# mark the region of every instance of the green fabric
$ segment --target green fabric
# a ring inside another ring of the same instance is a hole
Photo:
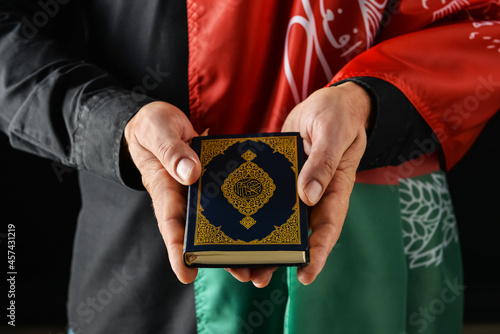
[[[196,309],[199,333],[335,333],[393,333],[397,334],[410,333],[461,333],[463,301],[462,270],[456,225],[444,173],[437,172],[410,179],[401,179],[399,186],[356,184],[351,197],[349,210],[341,236],[329,257],[324,269],[313,284],[304,287],[296,279],[296,268],[283,268],[275,273],[269,286],[263,289],[257,289],[250,283],[240,283],[222,269],[201,269],[195,284]]]
[[[198,333],[216,333],[220,334],[231,333],[283,333],[283,320],[288,299],[287,278],[286,268],[281,268],[274,273],[272,281],[266,288],[260,289],[254,287],[252,283],[242,283],[236,280],[223,269],[200,269],[195,285],[196,308]]]

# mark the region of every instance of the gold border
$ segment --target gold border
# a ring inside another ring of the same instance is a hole
[[[202,140],[200,150],[200,158],[202,166],[202,173],[198,182],[198,189],[197,210],[194,243],[195,246],[216,244],[221,245],[243,245],[266,244],[276,244],[297,245],[301,245],[300,222],[300,209],[298,192],[296,195],[296,202],[293,208],[293,213],[284,224],[278,226],[268,235],[260,240],[256,239],[248,242],[239,239],[235,240],[228,236],[221,230],[221,226],[216,226],[210,223],[207,218],[203,215],[203,209],[200,202],[201,198],[202,181],[202,177],[206,171],[206,167],[213,158],[225,152],[229,147],[237,143],[249,140],[256,142],[263,142],[273,149],[275,154],[277,152],[284,156],[292,163],[291,167],[295,174],[295,184],[297,184],[298,175],[297,136],[269,136],[267,137],[225,138]]]

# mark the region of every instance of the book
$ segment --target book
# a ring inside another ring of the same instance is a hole
[[[300,200],[297,190],[297,179],[304,161],[304,153],[302,139],[298,133],[268,133],[264,134],[207,136],[193,138],[192,148],[199,155],[202,167],[201,177],[189,187],[188,194],[184,248],[184,262],[189,267],[247,267],[270,266],[300,266],[309,263],[307,206]]]

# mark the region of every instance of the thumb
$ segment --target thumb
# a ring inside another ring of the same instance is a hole
[[[159,139],[161,141],[158,143],[156,152],[153,152],[157,157],[169,174],[180,183],[186,185],[194,183],[199,177],[201,173],[201,164],[197,155],[190,147],[189,144],[181,139],[171,138],[166,137]]]
[[[337,169],[342,154],[336,154],[332,149],[332,145],[329,145],[326,140],[321,140],[312,144],[310,154],[299,175],[298,182],[298,186],[299,194],[304,203],[310,206],[314,205],[319,201],[328,185],[329,185]]]
[[[198,135],[187,118],[184,113],[174,106],[163,102],[153,102],[143,107],[131,120],[125,129],[126,138],[131,150],[134,150],[132,156],[138,168],[142,173],[151,170],[155,172],[157,169],[151,168],[155,163],[148,153],[133,149],[132,145],[134,141],[141,147],[150,152],[176,181],[184,185],[188,185],[194,183],[198,178],[201,172],[201,164],[197,155],[189,146],[189,141],[194,137]]]

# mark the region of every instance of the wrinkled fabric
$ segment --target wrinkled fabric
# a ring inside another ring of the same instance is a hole
[[[404,1],[364,0],[348,2],[336,0],[326,1],[277,1],[247,2],[224,2],[215,6],[209,1],[188,0],[188,25],[190,57],[189,70],[191,120],[199,132],[209,128],[216,133],[238,132],[279,131],[289,111],[316,89],[346,78],[363,76],[380,78],[392,84],[402,91],[434,131],[443,148],[448,169],[452,167],[470,147],[487,121],[500,107],[500,94],[495,93],[500,85],[499,49],[500,29],[499,5],[493,1]],[[236,105],[239,113],[233,112]]]
[[[203,334],[222,333],[343,333],[389,333],[402,334],[431,333],[458,334],[462,332],[462,321],[464,290],[458,233],[445,175],[439,168],[436,160],[422,164],[427,166],[409,177],[402,177],[396,169],[383,171],[392,173],[395,177],[393,184],[366,183],[369,179],[358,178],[350,199],[350,206],[341,235],[322,271],[312,284],[305,286],[298,282],[295,268],[281,268],[274,274],[269,286],[263,289],[256,288],[250,283],[240,284],[227,271],[215,269],[201,269],[195,284],[195,291],[198,332]]]
[[[470,147],[486,122],[500,108],[500,95],[493,93],[500,84],[499,59],[499,6],[491,1],[405,1],[395,2],[368,0],[355,2],[327,1],[259,2],[258,10],[254,3],[242,2],[212,6],[209,1],[188,1],[189,66],[190,106],[191,120],[199,132],[207,128],[219,134],[234,128],[240,132],[279,131],[289,111],[316,89],[350,78],[375,77],[390,83],[401,91],[430,126],[443,148],[446,168],[451,168]],[[293,269],[277,272],[268,289],[258,290],[250,285],[236,285],[225,271],[202,269],[195,284],[196,307],[199,333],[268,333],[460,333],[463,307],[462,276],[456,224],[444,174],[437,168],[416,176],[411,175],[436,156],[425,156],[391,170],[383,167],[359,175],[350,200],[350,209],[340,238],[325,267],[314,283],[306,287],[298,283]],[[411,155],[415,158],[436,144],[430,139],[413,138],[403,143],[417,145]],[[236,104],[242,115],[232,113]],[[269,75],[273,77],[272,81],[260,80]]]

